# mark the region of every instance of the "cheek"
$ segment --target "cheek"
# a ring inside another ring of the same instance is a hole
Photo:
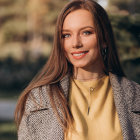
[[[90,48],[90,49],[94,49],[97,48],[97,40],[95,36],[87,39],[84,39],[83,42],[84,46]]]

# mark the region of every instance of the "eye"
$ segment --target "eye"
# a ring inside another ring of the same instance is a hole
[[[62,34],[62,38],[69,38],[70,36],[70,34]]]
[[[83,31],[84,36],[85,35],[89,35],[93,33],[90,31]]]

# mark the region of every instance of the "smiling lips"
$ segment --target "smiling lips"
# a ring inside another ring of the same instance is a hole
[[[80,51],[76,52],[73,52],[71,53],[74,59],[80,59],[84,57],[88,52],[89,51]]]

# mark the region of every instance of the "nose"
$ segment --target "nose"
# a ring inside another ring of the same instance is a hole
[[[82,43],[80,35],[77,35],[73,36],[72,44],[73,48],[78,48],[82,47]]]

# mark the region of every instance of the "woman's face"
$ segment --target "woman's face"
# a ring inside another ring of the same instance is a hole
[[[67,15],[65,19],[63,24],[62,35],[64,48],[67,59],[70,61],[75,68],[92,68],[92,69],[100,65],[101,63],[101,59],[99,53],[99,51],[97,45],[97,39],[95,31],[94,23],[93,22],[93,18],[90,12],[86,10],[82,9],[77,9],[79,10],[74,11]]]

